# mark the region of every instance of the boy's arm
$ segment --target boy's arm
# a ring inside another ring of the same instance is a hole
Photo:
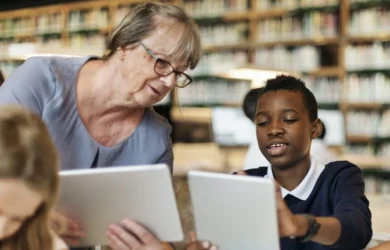
[[[320,244],[330,246],[336,249],[363,249],[368,243],[372,237],[371,218],[371,213],[368,207],[368,201],[364,194],[364,181],[360,169],[356,167],[347,168],[338,174],[338,178],[334,182],[332,193],[334,194],[333,200],[334,216],[328,217],[316,217],[317,222],[321,225],[317,233],[311,240]],[[279,226],[281,237],[293,236],[294,237],[301,237],[307,234],[309,224],[308,219],[302,215],[297,214],[293,215],[280,196],[278,200],[278,211],[279,221],[282,221]]]
[[[369,202],[364,193],[365,187],[361,169],[355,166],[353,167],[347,168],[339,173],[339,178],[333,182],[335,182],[334,189],[332,190],[334,195],[333,199],[334,217],[341,223],[341,232],[340,237],[333,246],[335,248],[344,248],[363,249],[368,244],[372,237],[371,211],[369,209]]]
[[[334,245],[340,237],[341,233],[341,225],[338,219],[331,217],[315,217],[316,220],[320,227],[317,233],[311,240],[320,244],[328,246]],[[297,227],[296,232],[289,236],[298,237],[304,237],[308,231],[309,224],[307,218],[301,215],[294,215],[296,222]]]

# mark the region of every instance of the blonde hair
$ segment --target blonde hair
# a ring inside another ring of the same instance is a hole
[[[58,171],[58,160],[55,146],[43,121],[36,115],[17,106],[4,106],[0,108],[0,179],[17,179],[22,181],[32,189],[40,193],[43,200],[34,215],[24,221],[20,228],[15,234],[0,242],[0,250],[48,250],[53,249],[54,244],[50,230],[49,217],[52,209],[56,202],[59,182]]]
[[[115,53],[118,48],[124,48],[129,45],[136,43],[148,36],[156,27],[154,17],[158,16],[175,19],[180,23],[184,24],[185,30],[178,46],[175,51],[174,56],[183,61],[188,62],[191,69],[195,68],[199,61],[202,54],[202,49],[199,29],[197,25],[188,15],[183,9],[177,6],[165,3],[146,3],[135,6],[129,13],[112,32],[107,41],[106,48],[106,52],[103,56],[103,59],[108,59]]]

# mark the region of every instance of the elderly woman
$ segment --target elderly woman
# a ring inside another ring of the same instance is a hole
[[[28,59],[10,75],[0,89],[0,104],[19,103],[40,115],[48,127],[61,156],[61,169],[90,168],[109,166],[163,163],[173,166],[172,144],[170,138],[171,127],[167,121],[156,113],[151,106],[163,99],[175,86],[183,88],[192,82],[191,77],[184,72],[195,67],[201,56],[200,34],[196,25],[182,9],[176,6],[162,3],[148,3],[136,6],[113,31],[107,43],[107,51],[102,58],[94,57],[36,57]],[[130,220],[120,226],[111,226],[107,233],[113,249],[138,249],[149,242],[133,236],[144,229]],[[82,233],[74,223],[64,239],[69,243]],[[154,237],[151,244],[157,243]]]

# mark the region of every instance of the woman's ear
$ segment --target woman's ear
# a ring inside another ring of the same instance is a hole
[[[311,138],[314,139],[318,138],[321,135],[323,128],[321,120],[318,117],[313,123],[312,125]]]

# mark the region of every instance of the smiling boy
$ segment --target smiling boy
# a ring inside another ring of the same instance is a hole
[[[260,150],[270,163],[271,167],[261,167],[245,171],[246,175],[258,176],[273,179],[281,186],[276,190],[279,197],[277,201],[279,228],[282,250],[363,249],[368,243],[372,237],[371,218],[368,201],[364,194],[364,183],[361,171],[358,167],[351,163],[346,161],[331,162],[325,166],[318,163],[310,156],[311,141],[319,136],[322,130],[321,122],[318,118],[317,102],[314,96],[302,81],[291,76],[282,75],[268,81],[264,89],[260,94],[258,99],[255,119],[257,138]]]

